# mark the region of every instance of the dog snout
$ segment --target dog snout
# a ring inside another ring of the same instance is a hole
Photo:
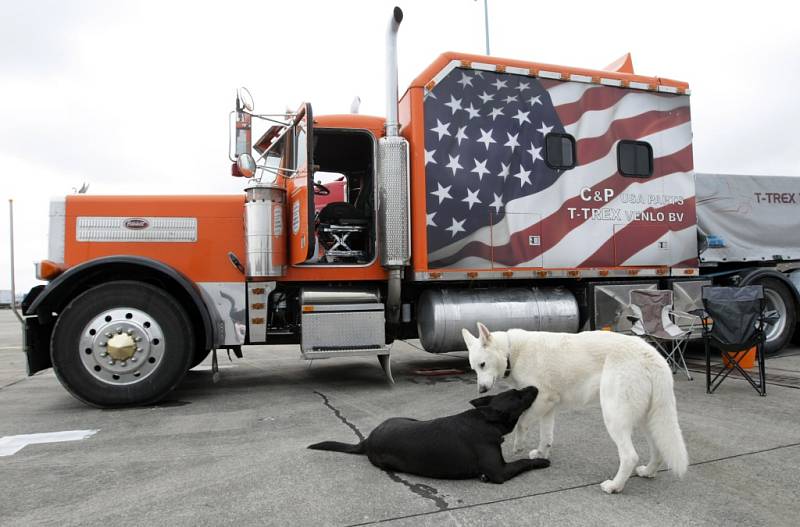
[[[479,393],[482,394],[488,391],[488,388],[484,386],[480,385],[478,388]]]

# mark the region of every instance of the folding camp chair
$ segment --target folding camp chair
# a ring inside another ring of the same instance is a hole
[[[699,316],[673,310],[673,293],[669,290],[661,290],[644,289],[640,290],[632,290],[629,295],[631,314],[628,318],[633,323],[632,332],[653,344],[664,356],[674,373],[680,368],[684,370],[689,380],[693,380],[685,361],[684,352],[695,324],[699,327],[700,321]],[[690,321],[690,326],[687,330],[679,327],[675,322],[675,318],[682,318]]]
[[[765,310],[765,300],[762,286],[757,285],[738,287],[717,287],[705,286],[702,290],[702,298],[704,309],[702,316],[706,363],[706,390],[710,395],[735,369],[762,397],[766,394],[763,346],[765,335],[765,326],[776,318],[774,314],[766,315]],[[758,382],[741,366],[740,362],[752,347],[756,347],[756,358],[758,366]],[[719,350],[726,364],[711,379],[710,347]]]

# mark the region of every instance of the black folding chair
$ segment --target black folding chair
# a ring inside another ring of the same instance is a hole
[[[704,309],[693,312],[702,316],[706,364],[706,389],[708,394],[714,393],[718,386],[735,370],[762,396],[766,395],[764,355],[763,350],[765,324],[769,323],[772,316],[768,317],[765,311],[765,300],[762,285],[732,287],[706,286],[702,288],[702,298]],[[756,347],[756,359],[758,366],[758,383],[740,364],[749,350]],[[711,379],[710,347],[718,350],[727,363]]]

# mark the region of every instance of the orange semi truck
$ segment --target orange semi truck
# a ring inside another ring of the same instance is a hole
[[[456,53],[443,53],[397,98],[396,37],[403,13],[396,7],[387,31],[387,116],[343,115],[315,116],[309,103],[290,115],[256,115],[246,90],[237,94],[233,175],[251,177],[243,195],[195,196],[71,196],[51,202],[49,256],[37,265],[37,275],[49,284],[35,287],[25,298],[25,346],[29,375],[51,366],[66,389],[83,402],[100,407],[148,403],[158,400],[178,384],[187,371],[220,348],[241,356],[242,345],[299,343],[303,359],[358,355],[376,356],[391,382],[390,349],[396,339],[418,338],[425,349],[436,354],[463,349],[459,330],[481,320],[490,327],[573,332],[585,329],[629,330],[626,310],[631,289],[672,289],[677,310],[697,308],[702,286],[712,283],[760,283],[766,288],[769,307],[781,317],[769,331],[767,350],[781,349],[795,331],[799,250],[764,247],[755,227],[755,246],[725,233],[725,214],[742,216],[742,207],[719,207],[725,197],[747,201],[750,190],[731,197],[731,181],[780,186],[782,181],[705,177],[693,173],[688,84],[634,73],[629,57],[602,71]],[[251,136],[252,119],[265,119],[273,125],[253,143]],[[766,198],[752,206],[780,207],[783,198]],[[770,212],[745,220],[758,228]],[[780,197],[781,193],[762,188],[758,195]]]

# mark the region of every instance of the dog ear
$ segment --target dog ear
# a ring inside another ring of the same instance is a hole
[[[482,345],[485,345],[491,342],[492,336],[490,331],[485,325],[478,321],[477,325],[479,333],[479,337]]]
[[[479,340],[471,334],[466,328],[462,328],[462,335],[466,345],[469,347],[476,341]]]
[[[491,400],[496,396],[492,395],[489,395],[478,398],[469,401],[471,405],[477,408],[487,406],[491,403]]]

